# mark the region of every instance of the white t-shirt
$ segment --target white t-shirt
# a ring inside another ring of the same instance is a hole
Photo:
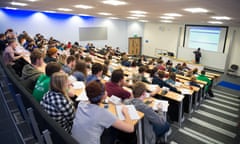
[[[109,128],[112,124],[116,122],[117,118],[111,113],[109,111],[94,104],[80,103],[79,103],[73,124],[72,129],[72,136],[81,144],[100,144],[100,138],[105,128]]]

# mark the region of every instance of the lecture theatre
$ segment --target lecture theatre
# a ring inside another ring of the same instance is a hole
[[[7,144],[240,144],[240,17],[239,13],[240,5],[237,0],[5,0],[1,0],[0,6],[0,143]]]

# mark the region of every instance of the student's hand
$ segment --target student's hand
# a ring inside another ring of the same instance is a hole
[[[128,111],[127,106],[126,108],[123,104],[122,108],[122,112],[124,116],[128,116]]]

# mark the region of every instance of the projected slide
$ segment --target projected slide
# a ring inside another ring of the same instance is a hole
[[[188,48],[193,48],[195,49],[200,47],[201,49],[209,51],[218,52],[223,52],[227,28],[225,27],[218,27],[200,26],[186,26],[185,30],[185,46]]]

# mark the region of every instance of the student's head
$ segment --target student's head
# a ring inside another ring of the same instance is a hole
[[[68,66],[73,69],[75,67],[76,61],[75,57],[73,55],[69,55],[71,56],[68,56],[66,61]]]
[[[188,66],[187,65],[185,62],[181,65],[184,67]]]
[[[67,96],[67,91],[69,87],[68,78],[67,74],[66,74],[62,72],[57,72],[53,74],[50,81],[50,89],[53,91],[62,93],[65,96]]]
[[[1,33],[0,36],[0,40],[5,40],[6,36],[5,38],[5,34]]]
[[[147,90],[146,85],[142,82],[139,81],[135,83],[133,87],[132,92],[134,97],[137,98],[141,97],[146,91]]]
[[[140,74],[144,73],[146,71],[146,67],[144,66],[140,66],[138,70]]]
[[[91,71],[92,69],[92,74],[95,75],[101,76],[103,71],[103,65],[99,63],[94,63],[92,66]]]
[[[86,90],[87,97],[88,97],[90,102],[93,104],[99,104],[104,98],[105,100],[106,95],[104,85],[99,81],[93,81],[89,83],[88,85],[87,83]]]
[[[111,82],[115,83],[119,83],[122,84],[124,77],[124,73],[122,69],[116,69],[118,70],[114,70],[112,73],[111,78]]]
[[[77,71],[82,72],[86,77],[87,75],[87,64],[86,66],[85,62],[78,60],[76,63],[74,71]]]
[[[86,58],[84,59],[86,63],[92,63],[92,61],[91,57],[87,56],[88,57],[84,57]]]
[[[191,82],[195,82],[196,81],[196,77],[194,76],[191,77]]]
[[[199,48],[196,50],[200,51],[202,49]]]
[[[134,60],[131,65],[132,67],[136,67],[137,66],[137,62],[138,61]]]
[[[107,66],[110,64],[110,60],[106,59],[105,61],[104,59],[104,65],[108,65]]]
[[[192,74],[197,74],[198,72],[198,68],[194,68],[192,72],[194,73]]]
[[[56,47],[52,47],[47,50],[47,54],[49,57],[53,57],[56,58],[57,56],[58,49]]]
[[[40,66],[44,63],[43,58],[44,57],[42,52],[38,49],[37,48],[32,51],[30,56],[31,64],[38,66]]]
[[[171,79],[175,81],[176,79],[176,74],[174,72],[170,72],[172,73],[169,73],[169,79]]]
[[[159,79],[160,78],[161,79],[165,77],[165,72],[161,70],[158,72]]]
[[[65,54],[61,54],[63,55],[59,55],[58,62],[61,64],[65,64],[66,63],[67,55]]]
[[[59,63],[55,62],[49,62],[46,66],[45,71],[46,75],[50,77],[56,72],[60,72],[61,70],[61,65]]]
[[[201,72],[202,75],[205,75],[206,72],[203,70]]]
[[[18,41],[22,46],[26,41],[26,39],[24,35],[22,34],[23,35],[19,35],[18,37]]]
[[[16,39],[9,39],[8,42],[8,46],[13,47],[11,48],[16,49],[17,45],[17,43]]]

